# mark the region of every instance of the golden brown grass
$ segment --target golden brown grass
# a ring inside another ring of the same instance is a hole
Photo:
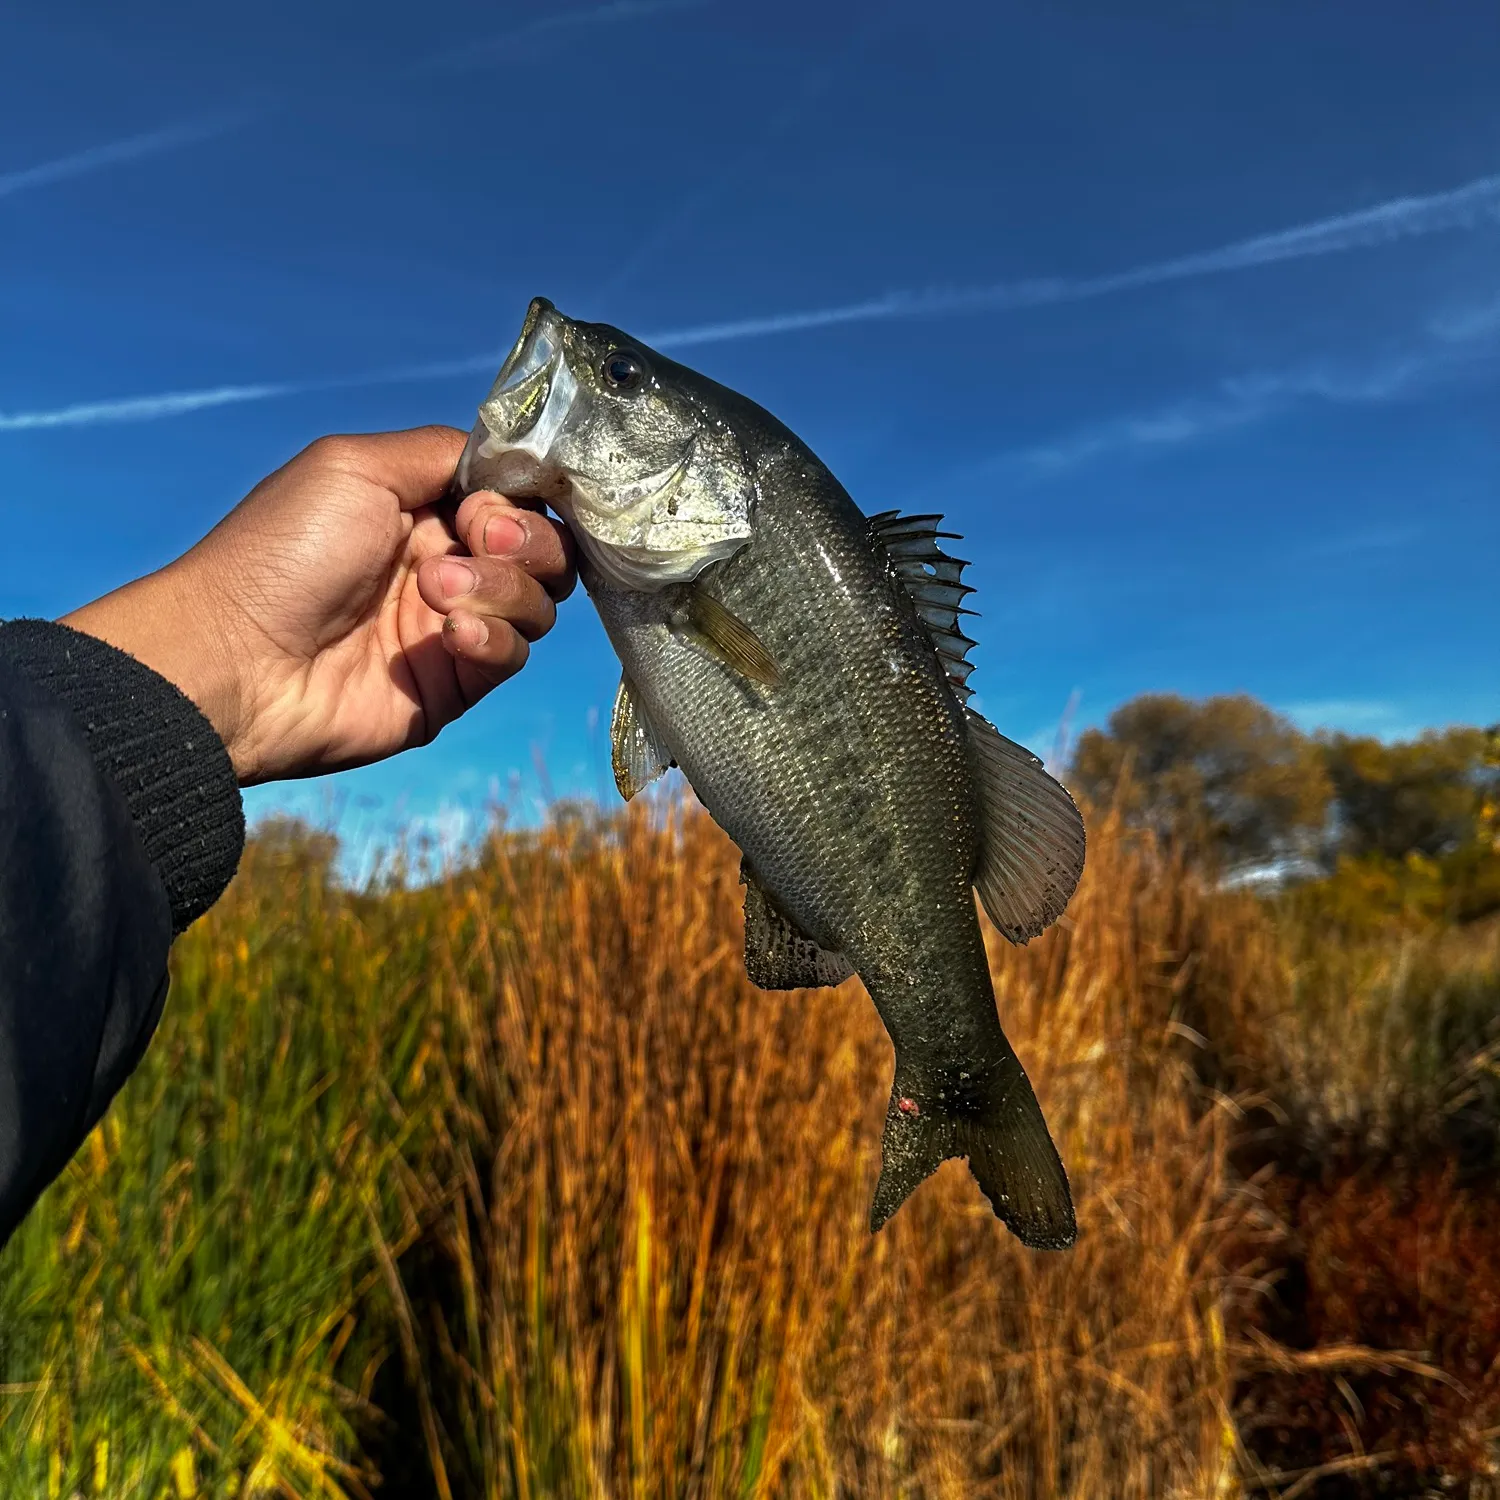
[[[431,1410],[444,1414],[434,1444],[455,1495],[1151,1495],[1231,1493],[1235,1460],[1225,1252],[1241,1215],[1224,1166],[1229,1115],[1200,1107],[1173,1030],[1173,982],[1200,898],[1106,830],[1095,838],[1088,876],[1062,929],[1024,950],[992,947],[1000,1008],[1057,1132],[1078,1196],[1080,1243],[1070,1254],[1030,1253],[1005,1233],[960,1164],[948,1164],[878,1238],[865,1227],[891,1065],[890,1046],[862,990],[763,994],[742,973],[735,851],[701,813],[681,810],[498,844],[483,872],[458,889],[435,997],[449,1023],[444,1138],[435,1166],[458,1189],[434,1228],[448,1274],[446,1296],[414,1310]]]
[[[1088,872],[1063,924],[1024,950],[990,938],[1001,1016],[1034,1081],[1072,1175],[1081,1229],[1076,1249],[1059,1255],[1025,1251],[994,1219],[962,1164],[948,1163],[876,1238],[865,1228],[891,1065],[890,1046],[861,988],[767,995],[743,976],[736,853],[691,805],[557,818],[542,833],[500,833],[476,866],[424,891],[348,894],[326,879],[327,851],[299,840],[263,839],[223,904],[178,946],[176,990],[161,1036],[101,1130],[0,1261],[0,1469],[18,1494],[198,1495],[539,1497],[754,1496],[1229,1496],[1276,1484],[1241,1447],[1235,1401],[1312,1375],[1329,1385],[1372,1369],[1369,1318],[1329,1315],[1319,1350],[1286,1350],[1257,1335],[1263,1271],[1287,1259],[1273,1182],[1241,1183],[1230,1169],[1242,1108],[1198,1079],[1317,1050],[1285,1017],[1304,959],[1299,928],[1248,897],[1211,893],[1104,818],[1093,826]],[[1423,1349],[1388,1344],[1405,1392],[1443,1383]],[[1356,1453],[1335,1428],[1285,1452],[1305,1468]],[[1429,1297],[1402,1337],[1448,1317]],[[1316,1241],[1350,1253],[1340,1219]]]

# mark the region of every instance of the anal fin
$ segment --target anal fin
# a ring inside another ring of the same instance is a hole
[[[824,950],[777,909],[743,860],[740,877],[745,886],[745,964],[748,977],[759,989],[782,990],[836,986],[856,972],[844,955]]]

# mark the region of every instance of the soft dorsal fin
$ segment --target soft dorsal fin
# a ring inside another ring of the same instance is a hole
[[[869,518],[869,535],[883,549],[894,575],[903,583],[924,623],[960,702],[966,702],[971,693],[966,682],[974,667],[965,656],[975,643],[959,627],[959,616],[975,613],[962,607],[962,601],[974,590],[960,580],[966,561],[946,555],[938,545],[939,539],[958,539],[956,534],[940,531],[941,515],[904,516],[891,510]]]
[[[1023,943],[1045,930],[1065,910],[1084,868],[1085,830],[1082,817],[1067,790],[1046,772],[1038,756],[1004,737],[975,711],[965,708],[973,768],[976,774],[981,806],[982,852],[975,880],[984,907],[1001,933],[1014,943]]]
[[[622,674],[613,709],[610,733],[612,769],[617,787],[624,800],[629,801],[645,786],[665,772],[675,762],[635,700],[629,678]]]
[[[835,986],[853,975],[854,969],[844,955],[826,952],[777,909],[742,858],[741,880],[745,887],[745,966],[750,981],[763,990],[782,990]]]

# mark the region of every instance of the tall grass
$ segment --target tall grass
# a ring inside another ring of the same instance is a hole
[[[876,1238],[865,1227],[891,1066],[890,1045],[861,987],[767,995],[742,970],[737,855],[700,810],[677,805],[557,819],[541,833],[498,833],[475,866],[423,891],[343,892],[327,878],[331,851],[309,840],[262,839],[223,903],[179,943],[169,1013],[141,1071],[0,1260],[0,1477],[16,1495],[203,1496],[435,1496],[1222,1496],[1272,1482],[1240,1440],[1265,1417],[1264,1382],[1368,1369],[1358,1318],[1331,1319],[1316,1359],[1258,1336],[1265,1280],[1288,1240],[1267,1181],[1243,1182],[1230,1167],[1243,1107],[1201,1082],[1209,1059],[1277,1059],[1282,1096],[1326,1097],[1337,1088],[1289,1061],[1316,1053],[1314,1022],[1287,1019],[1302,931],[1248,897],[1210,893],[1106,819],[1095,821],[1087,876],[1062,924],[1023,950],[989,935],[1001,1016],[1031,1074],[1074,1180],[1079,1245],[1063,1255],[1025,1251],[994,1219],[962,1164],[948,1163]],[[1433,1382],[1411,1351],[1397,1361],[1407,1379]]]
[[[410,1073],[433,1028],[422,997],[428,941],[392,909],[337,896],[314,849],[252,845],[242,873],[216,914],[177,945],[169,1010],[144,1066],[0,1259],[0,1468],[7,1495],[161,1495],[224,1494],[231,1475],[250,1493],[362,1495],[375,1480],[357,1436],[385,1339],[366,1327],[375,1278],[369,1230],[371,1212],[388,1241],[406,1244],[416,1225],[403,1164],[420,1150],[428,1106]]]
[[[1278,924],[1266,934],[1267,958],[1260,981],[1234,1016],[1219,1018],[1241,1051],[1233,1069],[1236,1082],[1259,1089],[1307,1157],[1333,1163],[1423,1154],[1446,1146],[1488,1167],[1500,1160],[1500,926],[1494,919],[1460,928],[1434,922],[1332,932],[1316,899],[1284,900]]]
[[[447,1414],[440,1449],[453,1493],[494,1495],[761,1494],[1219,1494],[1232,1484],[1232,1359],[1226,1348],[1224,1245],[1237,1219],[1223,1163],[1227,1115],[1197,1110],[1171,1027],[1173,969],[1187,893],[1164,890],[1114,835],[1098,839],[1067,929],[1022,951],[993,946],[999,1004],[1072,1167],[1081,1225],[1078,1249],[1063,1256],[1027,1252],[996,1223],[962,1165],[949,1164],[877,1238],[865,1227],[891,1067],[891,1048],[862,989],[766,995],[744,979],[735,852],[702,814],[678,811],[659,824],[640,814],[496,853],[462,894],[466,920],[444,959],[439,1002],[453,1029],[444,1174],[462,1186],[437,1228],[449,1294],[418,1313],[432,1403]]]

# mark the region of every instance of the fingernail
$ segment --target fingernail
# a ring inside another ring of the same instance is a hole
[[[448,559],[439,564],[439,581],[444,594],[449,597],[462,596],[472,591],[477,583],[474,571],[468,564],[458,560]]]
[[[525,529],[516,521],[508,517],[494,517],[487,522],[483,534],[483,544],[486,554],[493,556],[503,556],[519,550],[526,538]]]
[[[446,632],[459,640],[461,649],[470,650],[481,649],[489,640],[489,630],[487,624],[478,616],[458,612],[447,615],[442,626]]]

